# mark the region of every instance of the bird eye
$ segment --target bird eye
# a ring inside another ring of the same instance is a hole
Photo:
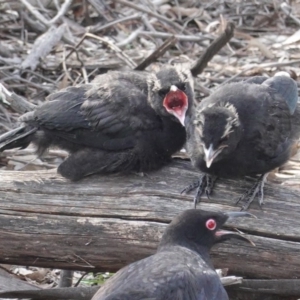
[[[214,230],[216,228],[216,224],[217,225],[215,220],[214,219],[210,219],[206,221],[206,228],[210,230]]]
[[[164,89],[160,89],[158,92],[159,96],[163,97],[167,96],[166,95],[169,91],[169,89],[163,88]]]
[[[224,142],[228,141],[229,137],[229,135],[227,135],[220,140],[220,144],[224,143]]]
[[[186,89],[186,83],[179,83],[175,85],[179,88],[177,89],[180,89],[181,91],[185,91]]]

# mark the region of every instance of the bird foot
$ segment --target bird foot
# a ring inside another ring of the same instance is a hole
[[[194,208],[196,208],[196,205],[200,202],[202,194],[205,192],[206,195],[209,200],[212,192],[214,184],[217,178],[216,176],[212,176],[207,174],[202,174],[197,181],[196,181],[181,191],[181,194],[186,193],[188,193],[193,190],[197,188],[197,191],[194,197]]]
[[[260,208],[262,208],[264,197],[264,184],[266,180],[268,173],[261,175],[252,187],[248,190],[237,200],[235,204],[237,205],[240,202],[244,202],[244,204],[241,209],[241,211],[247,210],[253,201],[256,195],[258,197],[258,201]]]

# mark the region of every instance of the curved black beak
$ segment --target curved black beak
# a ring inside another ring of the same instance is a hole
[[[222,241],[233,238],[242,240],[246,241],[252,245],[253,246],[255,246],[254,242],[251,241],[251,240],[239,233],[232,232],[230,231],[223,230],[219,230],[215,232],[215,235],[216,243],[222,242]]]
[[[232,231],[221,230],[217,230],[215,233],[216,243],[232,238],[243,240],[248,242],[252,245],[255,246],[255,244],[249,239],[244,236],[240,233],[230,232]],[[224,213],[228,218],[227,220],[233,219],[239,217],[250,217],[257,218],[256,216],[250,213],[242,211],[237,211],[239,212],[228,212]]]
[[[227,215],[229,220],[232,219],[239,217],[248,217],[257,218],[256,216],[248,212],[240,211],[235,211],[231,212],[225,212],[225,215]]]

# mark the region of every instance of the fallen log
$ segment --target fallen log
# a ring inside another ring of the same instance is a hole
[[[193,195],[180,195],[179,191],[198,177],[188,161],[175,160],[172,164],[159,171],[150,173],[143,177],[136,174],[104,176],[94,176],[75,183],[70,182],[51,171],[26,172],[18,171],[0,171],[0,263],[92,271],[116,271],[125,265],[154,253],[162,233],[167,223],[180,212],[193,207]],[[244,232],[255,243],[256,247],[235,240],[215,246],[212,252],[214,266],[220,268],[229,268],[229,274],[239,275],[247,278],[294,279],[299,278],[300,262],[300,202],[297,190],[273,184],[266,184],[265,195],[265,204],[262,211],[254,202],[249,211],[256,215],[258,219],[245,218],[229,223],[228,228],[236,228]],[[254,182],[247,180],[218,180],[210,200],[204,197],[199,207],[206,210],[225,211],[240,209],[235,204],[235,199]]]
[[[269,279],[265,280],[255,279],[244,279],[241,284],[230,286],[226,288],[230,291],[228,292],[236,290],[239,292],[244,292],[249,293],[252,297],[254,293],[259,294],[268,294],[286,296],[295,296],[300,295],[300,279],[292,279],[282,280],[274,279],[276,280]],[[231,298],[234,299],[236,298]]]
[[[235,285],[227,287],[226,288],[229,295],[230,299],[257,300],[297,300],[299,295],[300,295],[299,280],[292,279],[288,280],[253,280],[244,280],[241,285]],[[39,289],[36,287],[29,288],[29,285],[24,288],[24,283],[20,280],[16,280],[16,282],[10,279],[4,278],[4,283],[0,281],[0,299],[4,298],[9,299],[21,298],[40,299],[56,300],[59,299],[90,300],[100,287],[100,286],[59,288],[47,289]],[[13,289],[9,290],[12,281],[19,284],[15,285]],[[3,292],[1,289],[1,283],[5,288]],[[0,280],[3,280],[3,279],[0,271]]]

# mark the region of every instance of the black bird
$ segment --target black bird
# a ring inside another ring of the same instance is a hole
[[[211,262],[209,252],[211,247],[217,243],[232,238],[236,238],[250,241],[242,235],[228,231],[219,230],[222,225],[230,218],[246,216],[254,216],[246,212],[231,212],[225,213],[211,212],[195,209],[187,210],[175,217],[166,229],[159,244],[157,251],[154,255],[133,263],[123,268],[110,278],[105,283],[93,297],[92,300],[186,300],[227,300],[228,296]]]
[[[186,112],[193,106],[193,81],[190,71],[176,66],[163,69],[156,73],[133,71],[124,73],[116,71],[96,77],[92,83],[75,87],[70,87],[50,95],[45,103],[39,106],[35,110],[20,117],[21,126],[5,134],[0,137],[0,151],[17,147],[26,148],[31,142],[36,145],[38,154],[42,155],[46,149],[53,145],[69,151],[70,155],[58,168],[58,172],[63,176],[72,180],[78,180],[85,176],[96,173],[107,174],[117,172],[144,172],[157,169],[161,167],[171,160],[171,155],[182,148],[186,139],[186,134],[183,126]]]
[[[254,186],[237,201],[243,200],[245,203],[242,209],[247,209],[257,194],[259,198],[259,204],[263,205],[263,187],[267,173],[273,169],[282,165],[290,158],[293,147],[300,135],[300,109],[298,104],[297,83],[285,74],[281,72],[272,78],[260,76],[241,82],[227,84],[222,86],[200,103],[190,117],[186,118],[187,138],[187,147],[193,165],[205,174],[200,177],[198,182],[185,189],[186,193],[198,186],[197,193],[194,200],[195,204],[199,202],[201,194],[205,191],[208,196],[211,192],[216,177],[231,178],[240,177],[248,175],[262,174]]]

